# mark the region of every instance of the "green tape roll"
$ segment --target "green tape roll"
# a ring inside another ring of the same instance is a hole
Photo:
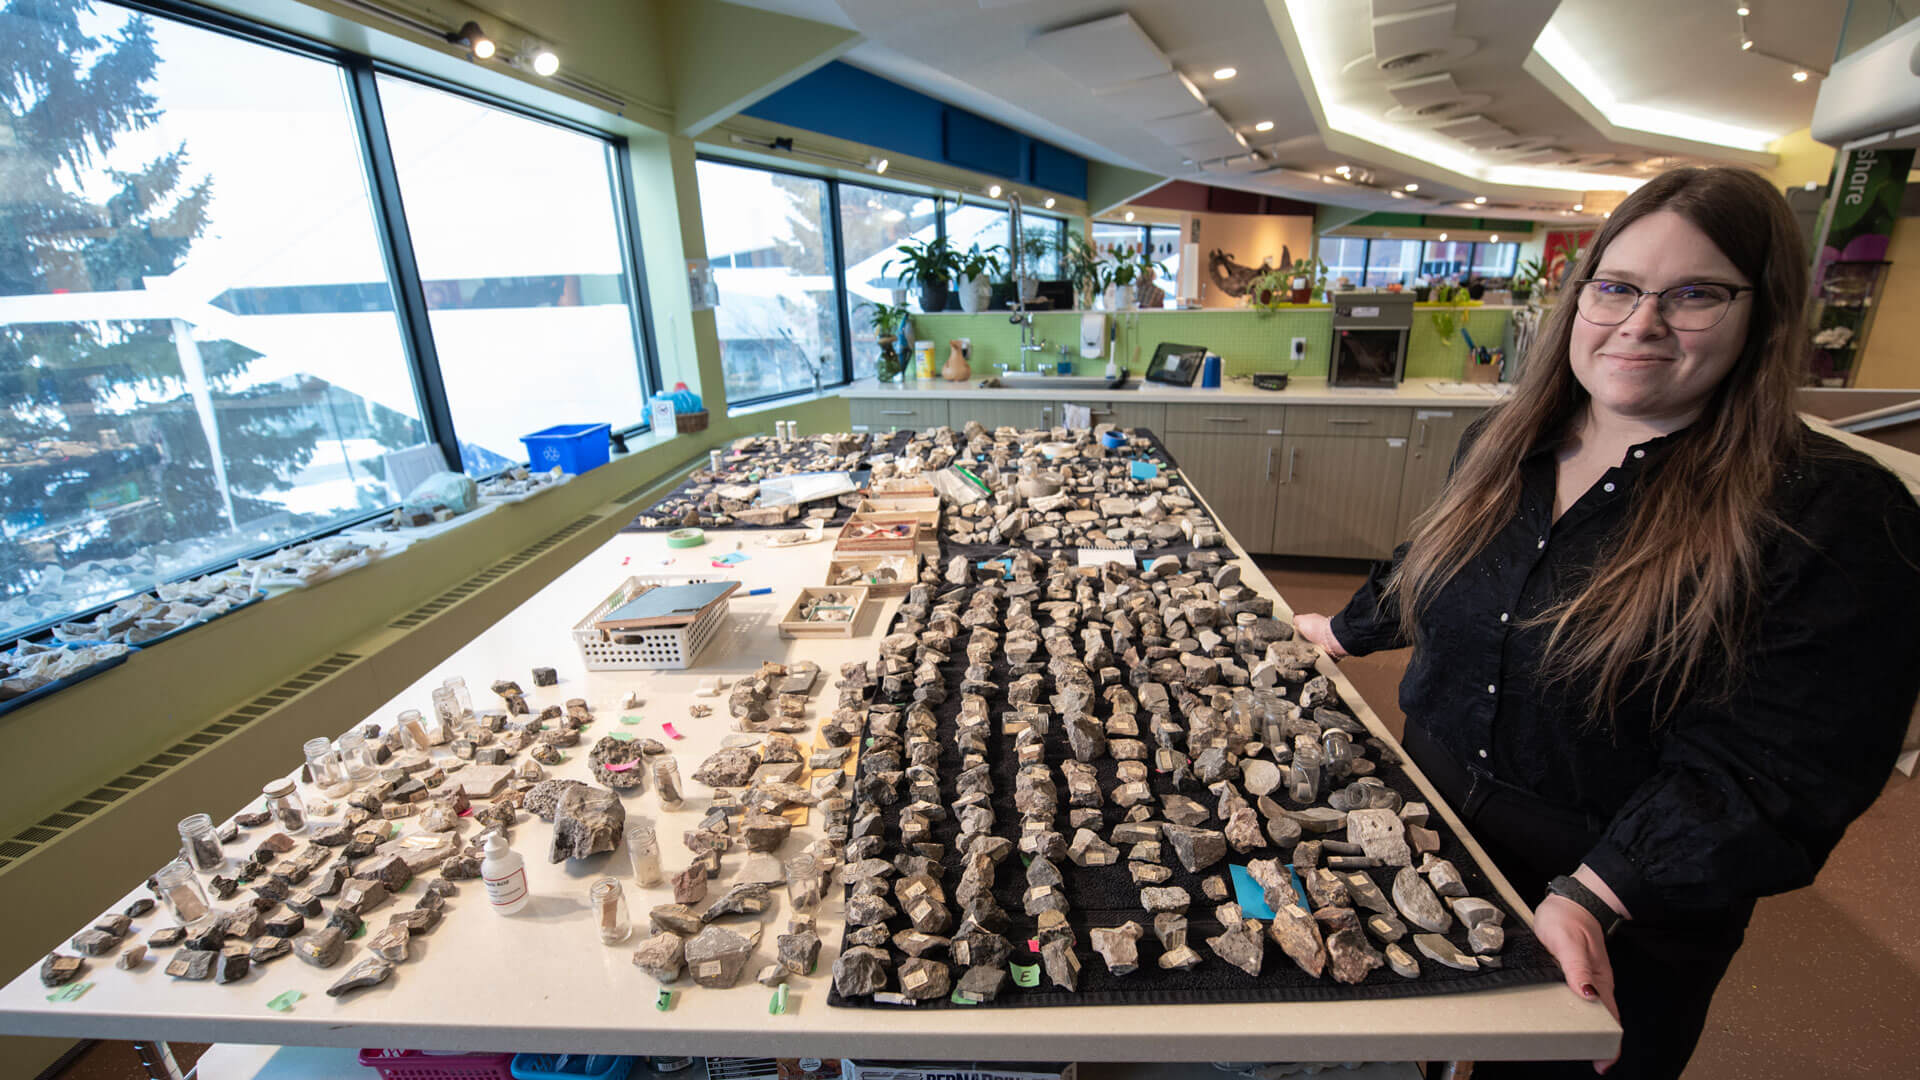
[[[670,548],[690,548],[700,546],[706,542],[705,534],[700,528],[683,528],[667,533],[667,541]]]

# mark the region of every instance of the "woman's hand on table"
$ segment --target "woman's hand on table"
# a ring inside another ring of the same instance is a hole
[[[1341,645],[1331,629],[1329,617],[1316,613],[1296,615],[1294,623],[1297,633],[1325,652],[1335,660],[1345,659],[1349,654]]]
[[[1614,979],[1603,930],[1593,914],[1572,900],[1551,893],[1536,907],[1534,928],[1535,936],[1561,966],[1567,985],[1583,999],[1600,1001],[1617,1023],[1621,1020],[1614,993]],[[1610,888],[1584,865],[1573,874],[1622,915],[1627,914]],[[1613,1058],[1593,1062],[1594,1072],[1604,1074],[1618,1059],[1617,1053]]]

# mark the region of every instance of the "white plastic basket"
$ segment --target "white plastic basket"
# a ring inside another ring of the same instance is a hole
[[[723,598],[688,625],[620,632],[620,641],[593,625],[614,608],[622,593],[634,586],[697,584],[721,579],[710,576],[680,575],[634,575],[571,629],[587,671],[682,669],[691,668],[701,649],[708,643],[728,617],[730,598]]]

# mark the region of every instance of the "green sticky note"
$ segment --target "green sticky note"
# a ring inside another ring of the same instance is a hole
[[[60,1003],[75,1000],[84,995],[94,985],[91,981],[68,984],[47,995],[46,999],[50,1002]]]
[[[863,749],[870,749],[873,744],[874,740],[872,737],[867,737],[863,745]]]
[[[1009,964],[1009,970],[1013,981],[1015,985],[1028,988],[1039,986],[1040,965]]]
[[[290,1012],[295,1004],[305,996],[302,992],[295,990],[289,990],[273,998],[267,1003],[267,1007],[275,1011],[283,1012]]]
[[[655,1004],[655,1008],[659,1011],[668,1011],[672,1006],[674,996],[673,991],[665,989],[661,989],[658,994]]]
[[[638,715],[622,715],[620,719],[622,723],[632,725],[643,723],[643,717]]]
[[[769,1013],[775,1015],[782,1015],[786,1013],[788,1004],[789,989],[787,985],[783,983],[776,988],[770,1000],[769,1007]]]
[[[351,936],[349,940],[357,940],[366,934],[367,930],[367,924],[363,919],[359,925]]]
[[[627,742],[632,741],[635,737],[632,733],[623,731],[617,731],[609,734],[609,737],[621,742]]]
[[[950,1002],[957,1005],[973,1005],[978,1004],[978,1000],[970,995],[964,993],[957,988],[950,994]]]

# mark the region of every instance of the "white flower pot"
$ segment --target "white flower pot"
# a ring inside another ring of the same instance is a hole
[[[976,313],[987,309],[991,293],[991,283],[987,276],[983,274],[964,282],[959,289],[959,298],[963,312]]]

